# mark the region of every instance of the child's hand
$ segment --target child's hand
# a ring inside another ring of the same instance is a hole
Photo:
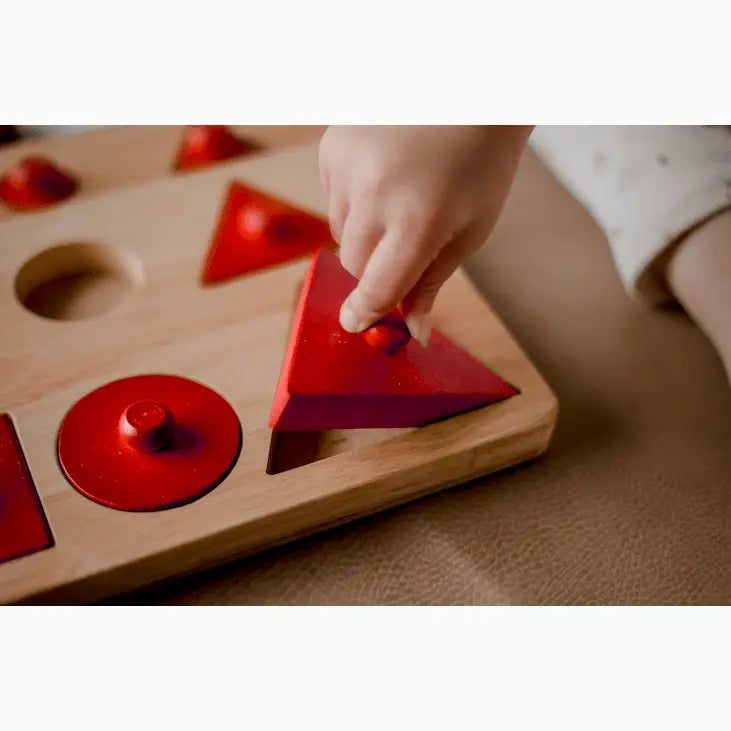
[[[484,243],[494,226],[507,197],[532,127],[344,127],[329,127],[322,140],[320,150],[320,172],[329,204],[329,217],[334,238],[340,244],[340,257],[345,268],[360,281],[341,308],[340,323],[347,332],[363,331],[400,303],[412,335],[425,346],[431,331],[428,317],[439,289],[464,260]]]

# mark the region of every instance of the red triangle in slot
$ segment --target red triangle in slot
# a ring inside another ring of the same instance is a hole
[[[229,189],[202,273],[202,283],[209,284],[224,281],[257,270],[285,262],[310,253],[321,246],[332,244],[329,223],[325,220],[300,210],[282,201],[238,183],[233,183]]]
[[[338,322],[339,307],[357,282],[346,272],[333,252],[322,248],[313,258],[298,304],[269,422],[270,428],[283,431],[406,427],[419,426],[506,399],[518,394],[517,390],[439,332],[434,330],[427,349],[403,336],[402,318],[396,311],[365,333],[351,334],[343,331]]]
[[[260,147],[253,142],[239,138],[224,126],[209,125],[187,126],[175,163],[175,169],[181,171],[201,168],[225,160],[259,151]]]

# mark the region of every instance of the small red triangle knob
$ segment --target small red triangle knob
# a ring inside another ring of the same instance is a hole
[[[66,172],[53,165],[50,161],[39,157],[30,157],[22,160],[8,170],[0,180],[0,198],[6,205],[17,210],[30,210],[54,204],[71,196],[77,189],[78,185],[75,179]]]
[[[172,413],[165,405],[158,402],[148,400],[135,402],[126,409],[121,418],[119,428],[124,439],[130,446],[145,452],[154,452],[166,449],[172,445],[175,429],[175,421]]]
[[[393,314],[386,316],[364,331],[363,335],[368,344],[377,349],[390,355],[394,355],[409,342],[411,336],[405,321],[401,318]]]

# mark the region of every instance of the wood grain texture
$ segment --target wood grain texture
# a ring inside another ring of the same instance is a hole
[[[134,183],[167,178],[173,175],[195,175],[195,171],[180,174],[173,171],[175,157],[183,135],[184,126],[111,126],[105,128],[61,135],[56,137],[23,140],[0,147],[0,174],[22,158],[33,155],[47,156],[55,163],[77,176],[81,187],[72,198],[60,205],[65,206],[79,200]],[[268,151],[311,142],[318,139],[326,127],[308,126],[239,126],[230,127],[238,134],[255,141]],[[33,215],[12,211],[0,202],[0,221],[14,217]]]
[[[289,330],[293,304],[308,261],[304,260],[204,290],[197,284],[201,267],[227,187],[232,180],[242,180],[324,215],[325,205],[317,175],[317,148],[309,146],[221,165],[206,172],[146,183],[0,223],[0,318],[5,344],[0,354],[0,411],[11,411],[56,542],[55,548],[0,566],[0,602],[82,602],[116,594],[245,555],[535,457],[547,447],[556,419],[556,400],[547,385],[461,270],[450,279],[436,304],[435,326],[523,392],[507,401],[421,429],[330,433],[316,448],[311,463],[274,475],[265,474],[270,442],[267,420]],[[244,447],[236,467],[217,489],[191,505],[157,513],[121,513],[90,502],[66,483],[55,458],[55,437],[64,415],[77,400],[93,389],[114,379],[147,372],[169,372],[198,380],[217,390],[233,405],[243,425]],[[26,311],[14,295],[14,277],[28,259],[52,246],[82,241],[111,247],[141,273],[135,289],[117,308],[97,318],[70,322],[45,319]]]

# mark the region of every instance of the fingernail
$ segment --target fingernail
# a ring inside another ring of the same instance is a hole
[[[427,348],[430,338],[432,329],[429,313],[411,313],[405,316],[406,323],[413,338],[419,342],[423,347]]]
[[[340,308],[339,321],[342,328],[347,332],[352,333],[356,333],[364,331],[370,324],[362,319],[353,311],[349,297]]]

